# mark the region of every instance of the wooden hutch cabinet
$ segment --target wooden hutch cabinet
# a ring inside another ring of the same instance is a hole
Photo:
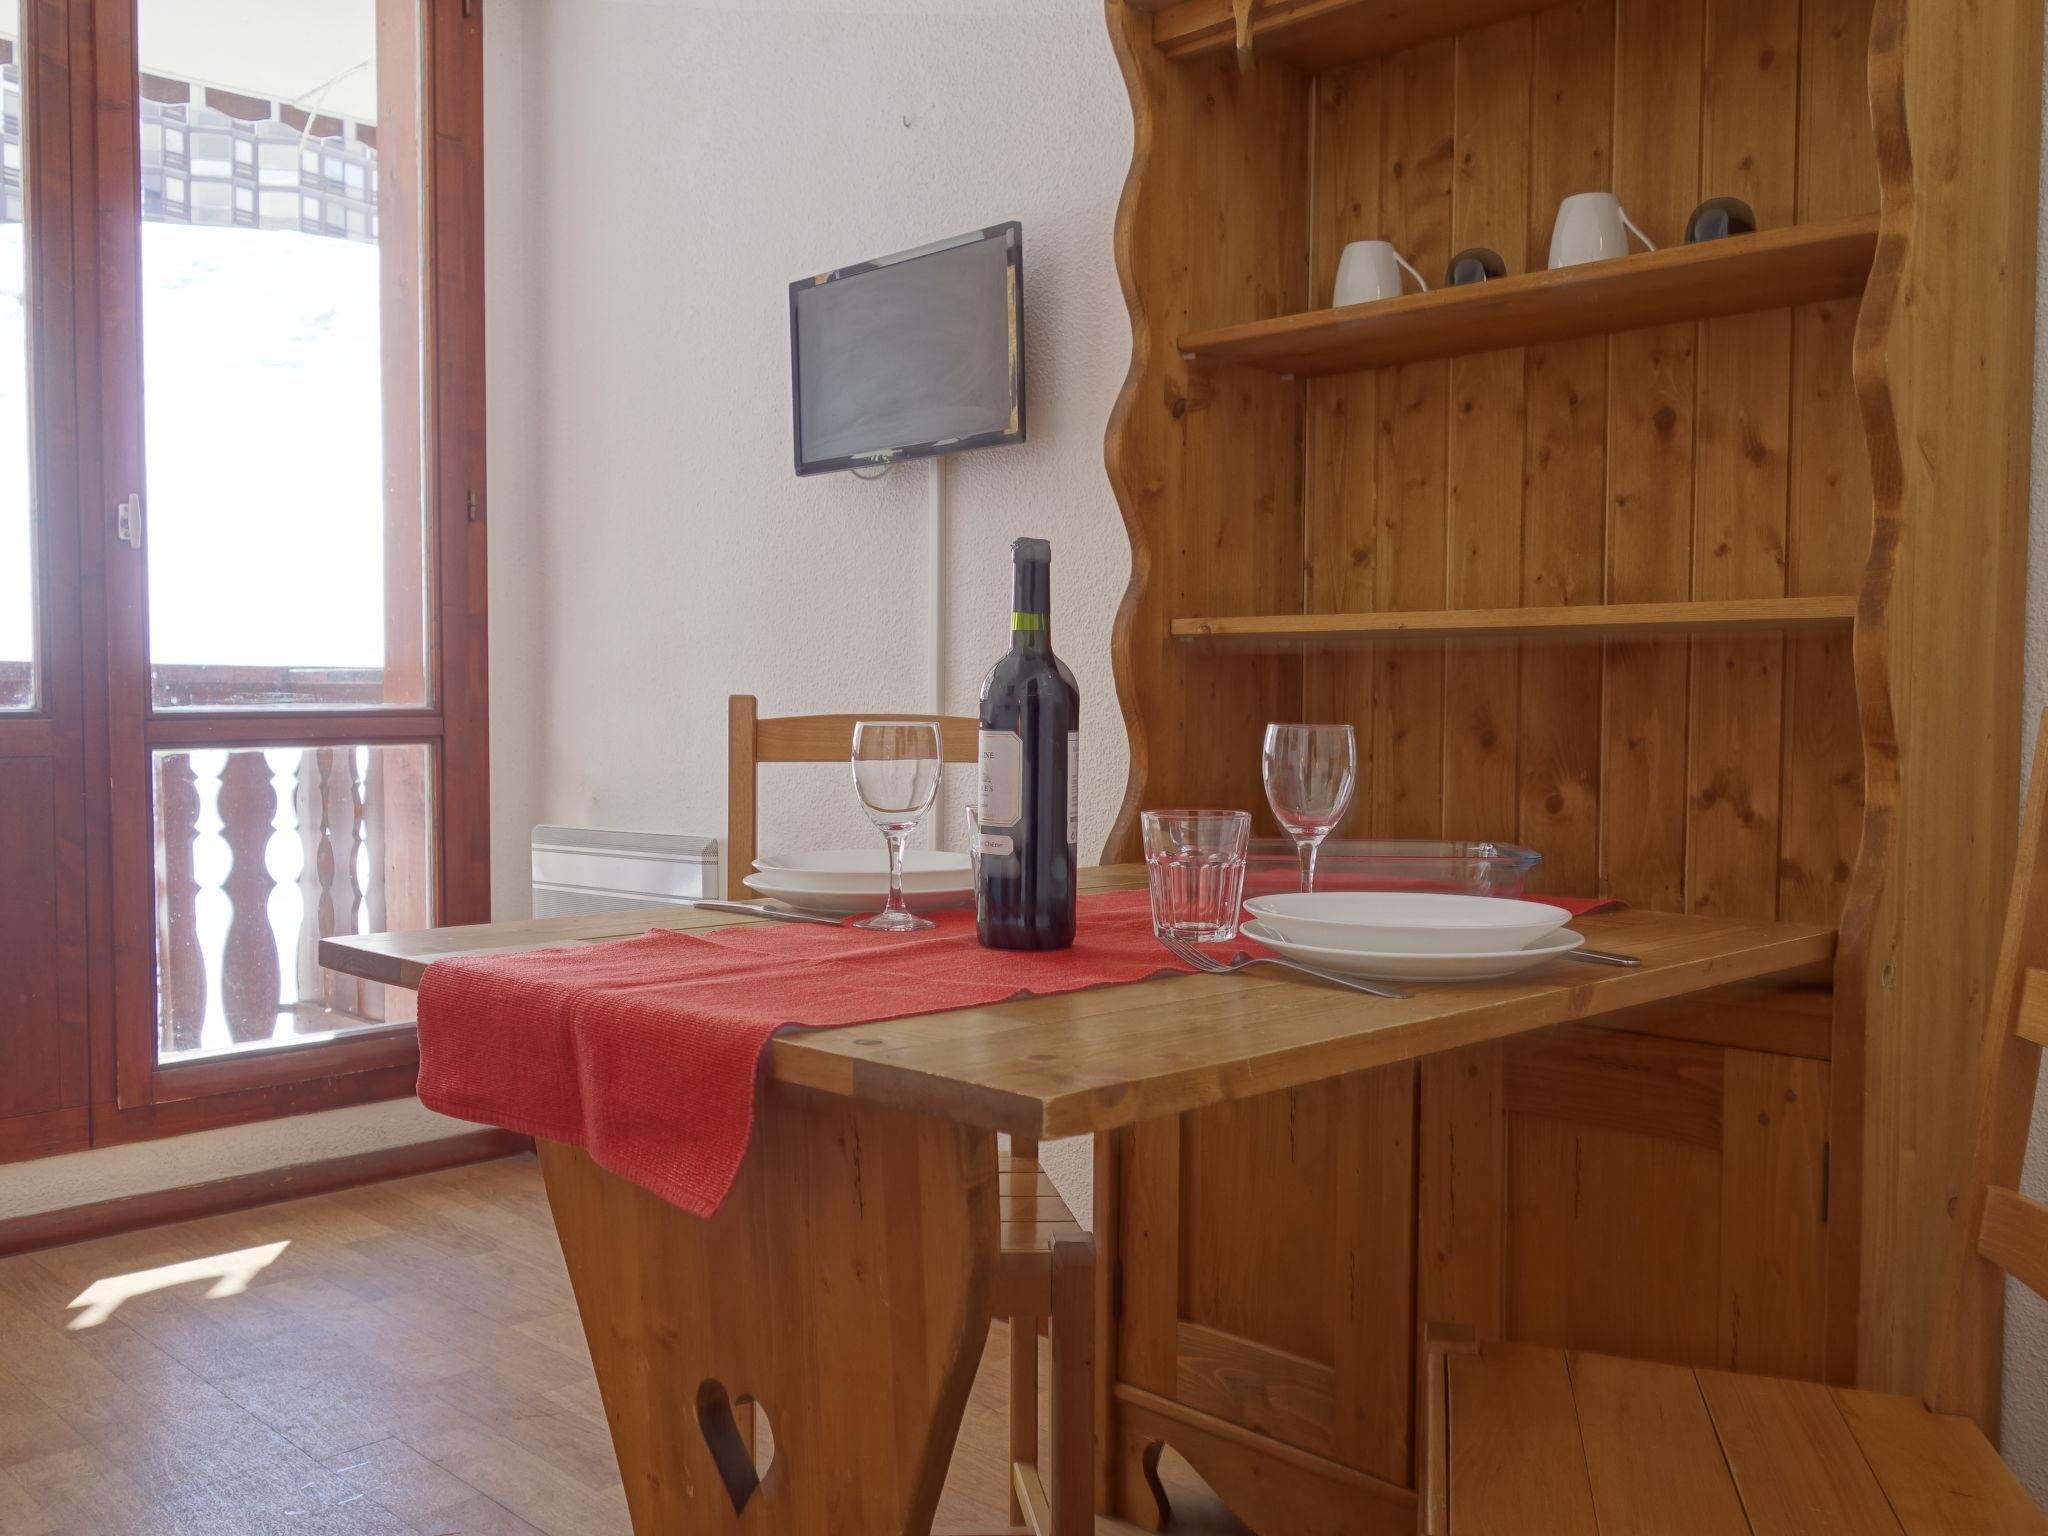
[[[1106,448],[1134,559],[1114,652],[1134,767],[1108,858],[1137,858],[1139,807],[1220,804],[1264,809],[1257,758],[1267,720],[1349,720],[1361,769],[1349,836],[1512,839],[1545,854],[1535,890],[1616,896],[1641,907],[1836,923],[1834,968],[1116,1131],[1097,1146],[1096,1226],[1105,1247],[1101,1501],[1119,1515],[1156,1525],[1153,1459],[1171,1444],[1259,1531],[1292,1535],[1412,1528],[1413,1349],[1421,1321],[1469,1322],[1486,1334],[1907,1390],[1916,1387],[2017,824],[2042,3],[2036,0],[1261,0],[1242,51],[1231,0],[1107,0],[1109,27],[1133,102],[1136,153],[1115,233],[1135,348]],[[1360,238],[1390,239],[1434,284],[1462,247],[1498,250],[1505,280],[1331,311],[1339,251]],[[1543,270],[1561,198],[1612,190],[1660,249],[1552,274]],[[1762,233],[1687,247],[1688,213],[1714,195],[1745,199]],[[1998,1317],[1981,1327],[1983,1413],[1995,1425]]]

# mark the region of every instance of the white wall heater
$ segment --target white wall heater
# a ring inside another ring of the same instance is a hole
[[[673,905],[689,899],[721,896],[718,839],[698,836],[542,825],[532,829],[532,900],[534,917],[566,916],[612,910]]]

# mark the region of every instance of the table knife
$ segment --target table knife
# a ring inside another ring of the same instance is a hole
[[[1581,948],[1567,953],[1565,958],[1574,959],[1593,964],[1617,968],[1630,969],[1639,968],[1642,962],[1638,957],[1606,951]]]
[[[806,923],[837,927],[841,926],[841,919],[747,902],[706,899],[696,899],[684,903],[692,908],[754,916],[781,921]]]

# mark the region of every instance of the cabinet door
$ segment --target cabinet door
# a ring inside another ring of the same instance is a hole
[[[1189,1423],[1218,1420],[1398,1486],[1408,1483],[1415,1070],[1404,1064],[1135,1126],[1118,1137],[1120,1307],[1116,1380],[1192,1413]],[[1205,1464],[1197,1445],[1166,1435],[1226,1499],[1251,1519],[1223,1468]]]
[[[1488,1336],[1770,1374],[1819,1377],[1824,1370],[1827,1063],[1809,1059],[1584,1028],[1434,1058],[1422,1065],[1418,1283],[1421,1321],[1469,1322]]]

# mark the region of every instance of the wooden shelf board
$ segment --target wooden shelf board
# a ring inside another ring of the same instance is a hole
[[[1638,254],[1603,262],[1507,277],[1489,282],[1190,333],[1178,343],[1182,352],[1210,361],[1242,364],[1280,373],[1316,375],[1393,365],[1622,331],[1671,322],[1780,308],[1862,292],[1877,242],[1877,216],[1868,215]]]
[[[1257,60],[1274,60],[1312,71],[1334,68],[1439,37],[1542,9],[1557,0],[1263,0],[1253,19],[1253,48]],[[1127,0],[1136,10],[1153,12],[1153,42],[1170,58],[1183,60],[1235,49],[1235,26],[1230,0]]]
[[[1849,627],[1855,617],[1858,599],[1852,596],[1817,596],[1686,602],[1398,612],[1283,614],[1237,617],[1175,618],[1170,629],[1176,639],[1265,647],[1300,644],[1333,645],[1379,640],[1460,637],[1606,638],[1700,632],[1785,631]]]

